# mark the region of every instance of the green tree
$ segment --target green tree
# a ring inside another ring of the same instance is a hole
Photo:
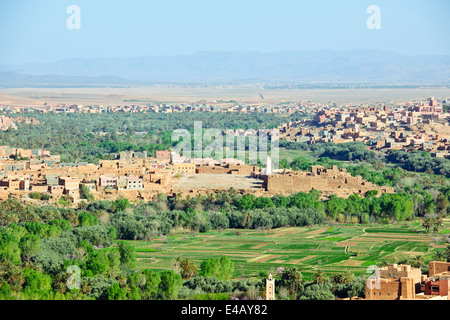
[[[348,270],[345,271],[337,274],[332,277],[334,283],[339,284],[348,284],[352,282],[354,278],[354,274]]]
[[[431,218],[427,218],[423,220],[422,225],[425,229],[425,232],[428,233],[429,233],[430,230],[433,225],[433,220]]]
[[[439,216],[444,217],[446,216],[447,212],[447,208],[449,204],[448,198],[441,193],[440,193],[436,200],[436,212]]]
[[[286,267],[288,268],[284,268],[281,274],[281,281],[282,285],[287,287],[290,288],[290,293],[295,295],[298,291],[299,286],[302,282],[302,275],[300,271],[300,270],[295,267]]]
[[[160,277],[160,282],[158,286],[158,296],[163,300],[172,300],[177,298],[178,293],[182,286],[182,279],[181,275],[177,274],[172,270],[168,270],[170,271],[165,271],[161,272]]]
[[[130,208],[131,206],[131,205],[128,200],[129,199],[123,198],[125,199],[118,199],[113,202],[113,206],[114,206],[116,212],[125,211],[125,209]]]
[[[314,273],[314,283],[316,284],[325,283],[327,281],[327,277],[325,273],[323,271],[319,270],[318,271]]]
[[[127,291],[125,288],[121,288],[119,284],[116,282],[107,289],[107,294],[108,300],[125,300],[125,299],[127,295]]]
[[[197,274],[198,273],[195,265],[189,258],[187,258],[179,261],[179,263],[180,273],[183,279],[183,280],[187,280],[191,278],[191,277],[195,277]]]
[[[20,241],[20,246],[22,258],[23,261],[29,261],[32,255],[36,253],[40,250],[41,240],[41,239],[38,235],[32,234],[28,234],[23,237]]]
[[[230,280],[232,277],[234,270],[234,264],[228,256],[222,256],[220,260],[221,268],[220,279],[225,280]]]
[[[134,247],[129,243],[125,241],[120,241],[118,245],[119,249],[120,256],[120,260],[121,264],[131,269],[133,269],[136,267],[137,257],[136,251]]]
[[[201,271],[201,275],[207,277],[211,277],[223,280],[228,280],[232,277],[234,270],[234,263],[226,256],[222,256],[220,259],[213,257],[203,261],[200,266]]]
[[[50,275],[43,274],[36,270],[28,268],[26,268],[23,273],[25,281],[24,284],[24,292],[29,293],[33,293],[42,294],[51,291],[52,279]]]
[[[156,273],[151,270],[146,269],[142,271],[142,273],[145,277],[145,281],[141,283],[141,295],[142,299],[148,300],[152,299],[156,299],[158,293],[159,287],[159,285],[161,281],[161,275],[160,273]]]
[[[444,221],[442,216],[438,216],[433,219],[432,218],[433,227],[433,231],[437,233],[439,232],[440,227],[444,226]]]
[[[420,268],[424,265],[425,259],[423,255],[417,255],[413,257],[410,262],[411,262],[411,266],[415,268]]]
[[[248,194],[244,195],[237,200],[235,204],[238,209],[243,211],[244,210],[249,210],[254,208],[255,202],[255,196],[251,194]]]
[[[107,272],[109,268],[109,261],[107,256],[106,253],[102,252],[96,252],[94,253],[89,255],[89,257],[87,261],[86,260],[86,265],[87,269],[91,271],[93,275],[106,275]]]
[[[19,244],[17,238],[10,234],[6,233],[0,233],[0,260],[7,260],[17,265],[20,263],[21,259]]]
[[[444,251],[440,250],[436,251],[435,252],[432,259],[435,261],[447,261],[447,259]]]
[[[95,200],[93,195],[90,193],[90,189],[86,186],[82,184],[81,186],[80,184],[80,197],[81,199],[85,199],[89,201],[93,201]]]
[[[93,214],[86,212],[82,213],[81,213],[78,218],[79,219],[79,223],[82,227],[91,226],[97,225],[99,223],[98,218],[93,215]]]

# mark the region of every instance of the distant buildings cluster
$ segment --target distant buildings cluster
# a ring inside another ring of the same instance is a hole
[[[46,113],[50,112],[57,113],[113,113],[117,112],[128,113],[165,113],[196,112],[212,112],[235,113],[250,113],[255,112],[281,114],[291,114],[303,109],[302,103],[289,103],[277,105],[276,104],[260,103],[252,104],[214,101],[205,103],[187,103],[169,104],[165,103],[157,104],[146,104],[144,105],[138,104],[106,106],[102,105],[81,105],[75,104],[69,105],[63,104],[39,106],[0,106],[0,111],[13,112],[13,113],[30,112]]]
[[[352,107],[324,107],[317,110],[314,119],[285,124],[280,127],[280,139],[311,144],[331,142],[340,143],[359,141],[364,143],[374,150],[386,151],[391,150],[402,150],[409,151],[422,150],[431,152],[434,157],[450,157],[450,128],[449,124],[450,112],[444,112],[444,108],[432,97],[427,102],[407,103],[393,107],[386,106]]]
[[[2,115],[1,117],[0,115],[0,130],[5,131],[11,128],[12,129],[17,129],[17,123],[34,124],[39,124],[39,121],[33,118],[27,118],[21,117],[13,118],[6,116]]]

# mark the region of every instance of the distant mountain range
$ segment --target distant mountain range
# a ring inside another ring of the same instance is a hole
[[[362,81],[375,82],[397,82],[401,81],[445,83],[450,83],[450,56],[434,56],[430,55],[412,56],[400,54],[391,51],[373,50],[352,50],[350,51],[310,51],[292,52],[288,51],[263,53],[259,52],[201,52],[190,55],[166,56],[150,56],[135,58],[106,58],[84,59],[77,58],[60,60],[52,63],[33,63],[16,66],[0,65],[0,86],[30,85],[98,85],[111,84],[122,85],[159,83],[226,82],[308,82],[312,81],[329,82]]]

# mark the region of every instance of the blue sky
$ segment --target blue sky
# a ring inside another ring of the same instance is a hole
[[[328,50],[372,49],[391,50],[409,55],[430,54],[441,54],[450,55],[450,2],[446,0],[391,0],[387,1],[373,0],[314,1],[286,0],[269,1],[261,0],[228,0],[224,1],[210,0],[128,1],[80,0],[0,0],[0,64],[11,65],[33,62],[51,62],[66,58],[127,57],[190,54],[200,51],[241,51]],[[370,14],[365,11],[369,5],[378,5],[381,10],[381,30],[369,30],[365,23]],[[65,12],[69,5],[77,5],[81,11],[81,30],[70,30],[65,26],[69,15]]]

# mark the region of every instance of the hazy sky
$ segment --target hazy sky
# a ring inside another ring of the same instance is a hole
[[[354,0],[332,1],[318,0],[312,1],[290,0],[193,0],[145,1],[129,0],[125,1],[83,0],[0,0],[0,64],[12,65],[33,62],[50,62],[65,58],[128,57],[151,55],[169,55],[190,54],[200,51],[261,51],[308,50],[325,49],[330,50],[373,49],[390,50],[411,55],[426,54],[441,54],[450,55],[450,0],[415,1],[411,0]],[[370,30],[365,23],[371,14],[365,12],[370,5],[376,5],[380,7],[381,29]],[[81,10],[80,29],[69,30],[66,23],[70,15],[66,11],[70,5],[77,5]]]

